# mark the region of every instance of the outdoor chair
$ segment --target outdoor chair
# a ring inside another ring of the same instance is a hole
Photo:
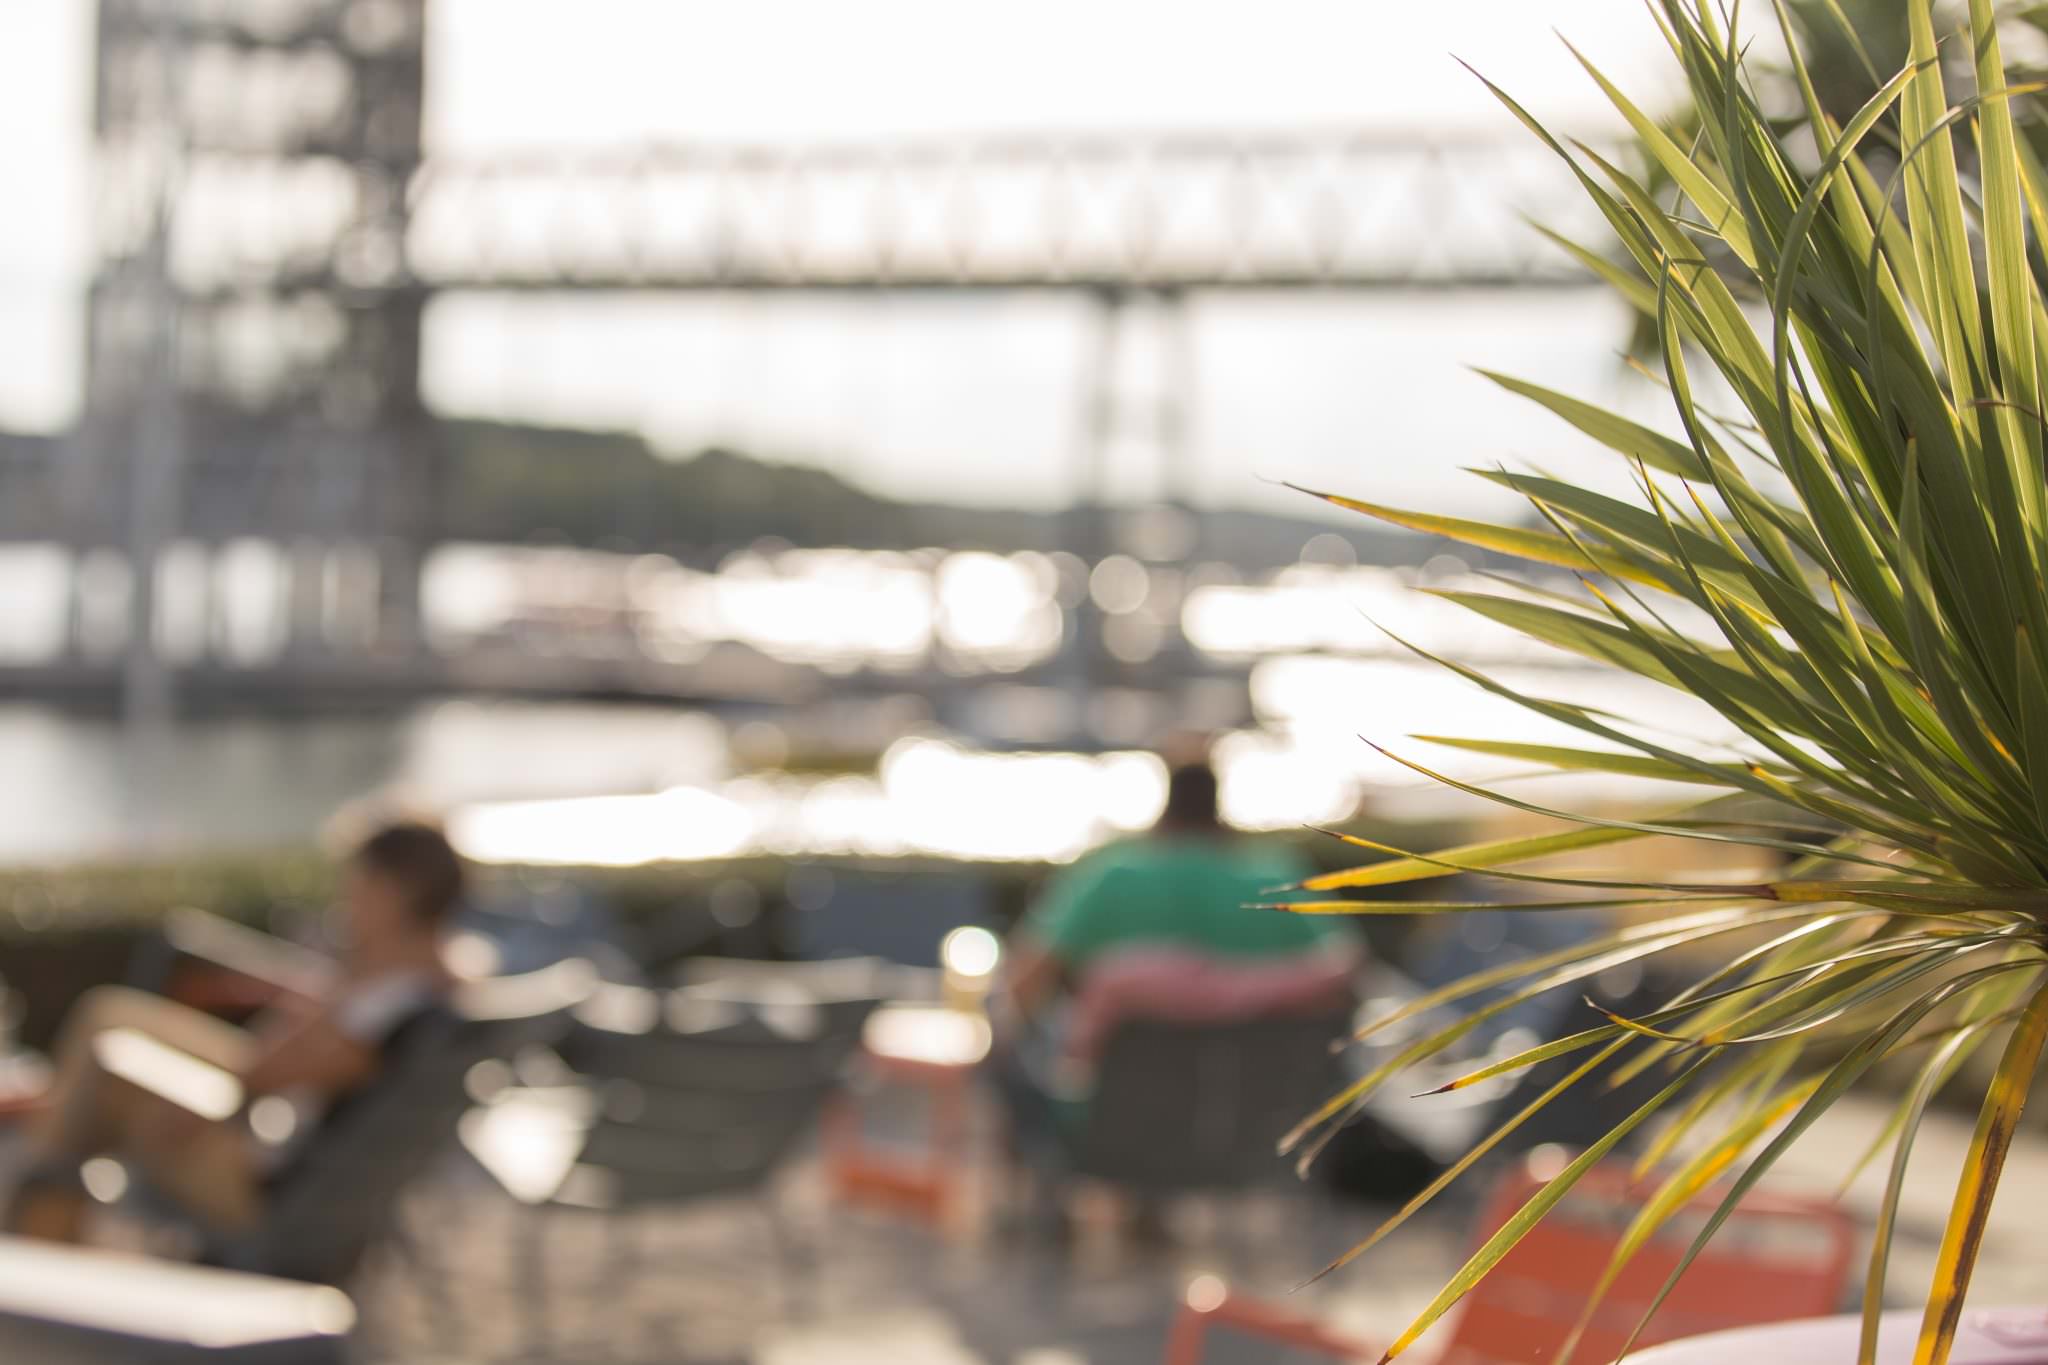
[[[588,963],[572,960],[530,973],[469,983],[448,1007],[426,1012],[405,1025],[387,1074],[330,1115],[273,1181],[268,1218],[253,1236],[209,1242],[208,1259],[224,1266],[331,1284],[343,1283],[379,1236],[391,1229],[399,1195],[455,1137],[458,1121],[469,1104],[464,1080],[479,1063],[509,1059],[524,1049],[555,1042],[570,1024],[570,1011],[589,991],[593,973]]]
[[[1631,1182],[1622,1168],[1596,1168],[1469,1293],[1448,1327],[1450,1338],[1433,1365],[1511,1365],[1544,1358],[1564,1342],[1621,1236],[1654,1184]],[[1651,1320],[1638,1347],[1737,1326],[1805,1318],[1833,1313],[1843,1300],[1856,1236],[1850,1218],[1832,1204],[1751,1193],[1713,1238]],[[1293,1306],[1234,1293],[1212,1278],[1192,1284],[1171,1328],[1164,1365],[1199,1365],[1209,1329],[1217,1327],[1340,1360],[1376,1361],[1385,1347],[1332,1330]],[[1573,1357],[1589,1365],[1611,1363],[1719,1199],[1712,1190],[1687,1207],[1641,1249],[1606,1294]],[[1541,1156],[1520,1163],[1495,1186],[1480,1224],[1479,1241],[1492,1234],[1546,1182]]]
[[[1276,1151],[1282,1134],[1336,1090],[1341,1078],[1329,1045],[1351,1027],[1348,1009],[1198,1022],[1129,1016],[1113,1025],[1097,1058],[1092,1089],[1084,1105],[1049,1097],[1038,1119],[1019,1113],[1010,1154],[1016,1172],[1027,1179],[1009,1195],[1013,1228],[1063,1234],[1076,1183],[1098,1181],[1134,1201],[1141,1215],[1157,1211],[1163,1201],[1184,1196],[1232,1196],[1293,1187],[1292,1166]],[[1035,1071],[1039,1063],[1012,1054],[1006,1065]],[[1032,1091],[1053,1093],[1043,1077],[1030,1078]]]
[[[842,1074],[873,1000],[849,999],[803,1003],[779,999],[760,1001],[687,989],[669,994],[667,1019],[641,1033],[621,1033],[580,1026],[564,1048],[564,1060],[591,1085],[596,1102],[581,1153],[556,1200],[600,1207],[681,1201],[758,1189],[810,1126]]]
[[[974,1010],[898,997],[866,1017],[860,1032],[860,1056],[846,1088],[835,1097],[825,1117],[819,1150],[827,1186],[834,1200],[887,1207],[940,1226],[969,1209],[972,1091],[990,1051],[993,1033],[985,1017]],[[892,1134],[879,1142],[870,1131],[869,1115],[887,1114]]]
[[[1070,1175],[1101,1180],[1144,1196],[1236,1191],[1291,1180],[1291,1166],[1275,1154],[1279,1137],[1333,1092],[1340,1078],[1328,1045],[1349,1031],[1349,1012],[1321,1012],[1199,1023],[1127,1018],[1107,1038],[1083,1122],[1069,1140]]]
[[[195,1225],[187,1228],[198,1243],[197,1259],[208,1265],[339,1286],[350,1278],[367,1250],[388,1233],[404,1237],[394,1218],[400,1194],[454,1138],[459,1118],[468,1105],[464,1080],[479,1063],[510,1058],[522,1049],[556,1040],[567,1026],[570,1010],[589,990],[593,972],[585,962],[565,962],[535,973],[466,983],[448,1005],[424,1011],[400,1027],[385,1071],[369,1086],[338,1103],[268,1181],[264,1222],[251,1232],[229,1235]],[[144,1187],[136,1188],[130,1206],[157,1222],[178,1222],[180,1213]]]
[[[835,1201],[887,1207],[940,1225],[962,1208],[969,1172],[965,1158],[971,1089],[988,1049],[988,1025],[978,1014],[941,1005],[947,993],[945,971],[866,956],[778,962],[702,957],[684,962],[676,976],[696,998],[749,998],[765,1011],[776,1001],[800,1000],[819,1013],[823,1030],[861,1054],[847,1084],[834,1095],[823,1118],[819,1150],[828,1191]],[[866,1114],[885,1109],[894,1118],[922,1116],[922,1133],[898,1123],[890,1141],[873,1142]]]
[[[569,1211],[606,1217],[607,1293],[623,1292],[649,1261],[650,1247],[623,1216],[723,1198],[744,1200],[760,1214],[792,1297],[810,1261],[780,1215],[770,1184],[796,1147],[810,1134],[859,1040],[861,1022],[877,1002],[870,998],[807,999],[784,990],[725,983],[662,992],[612,985],[602,986],[578,1012],[578,1023],[559,1050],[566,1069],[555,1084],[512,1086],[463,1118],[463,1145],[514,1199],[532,1209],[519,1273],[536,1343],[557,1325],[550,1289],[558,1244],[548,1235]]]

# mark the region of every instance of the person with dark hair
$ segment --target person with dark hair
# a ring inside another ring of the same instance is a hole
[[[1218,776],[1205,760],[1172,767],[1163,811],[1148,835],[1108,845],[1055,875],[1021,923],[1006,954],[1007,969],[993,1005],[1000,1035],[996,1065],[1024,1146],[1044,1141],[1047,1115],[1085,1103],[1091,1064],[1119,1020],[1138,1017],[1204,1022],[1342,1007],[1360,963],[1360,944],[1351,928],[1336,918],[1292,915],[1250,906],[1314,871],[1288,849],[1237,835],[1220,819]]]
[[[77,1173],[92,1156],[112,1155],[135,1164],[154,1188],[214,1230],[231,1233],[254,1227],[261,1219],[268,1160],[278,1154],[256,1142],[243,1116],[256,1100],[283,1095],[311,1119],[376,1080],[389,1045],[406,1023],[441,1003],[453,983],[440,954],[443,925],[464,893],[463,863],[438,829],[413,821],[381,826],[357,844],[342,864],[338,899],[347,942],[332,977],[303,994],[286,995],[248,1030],[163,998],[125,987],[96,987],[74,1005],[54,1049],[52,1083],[28,1134],[29,1172],[6,1209],[6,1230],[70,1242],[82,1238],[87,1201]]]
[[[1213,768],[1203,763],[1184,763],[1173,768],[1169,773],[1166,799],[1156,827],[1192,831],[1220,830],[1219,785]]]

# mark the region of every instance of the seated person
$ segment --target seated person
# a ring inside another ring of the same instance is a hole
[[[45,1104],[26,1134],[30,1172],[5,1211],[7,1231],[65,1241],[81,1240],[87,1201],[76,1175],[84,1160],[104,1153],[134,1164],[150,1185],[210,1229],[232,1235],[260,1224],[270,1163],[236,1110],[208,1118],[135,1082],[136,1069],[197,1073],[212,1091],[239,1097],[242,1107],[273,1093],[319,1108],[332,1106],[376,1080],[386,1052],[404,1025],[444,1000],[452,983],[440,953],[442,924],[463,891],[462,863],[439,831],[418,823],[393,823],[371,834],[345,859],[339,891],[348,944],[331,983],[310,996],[287,995],[248,1031],[160,997],[122,987],[99,987],[78,1000],[60,1033]]]
[[[1089,1066],[1119,1021],[1132,1016],[1201,1022],[1341,1008],[1349,1001],[1361,947],[1351,927],[1336,919],[1249,908],[1278,887],[1314,873],[1294,853],[1235,836],[1219,820],[1217,776],[1205,762],[1173,769],[1165,809],[1150,834],[1100,849],[1057,876],[1020,925],[1006,957],[1010,965],[993,1006],[998,1030],[997,1073],[1026,1146],[1062,1119],[1063,1101],[1085,1098]]]

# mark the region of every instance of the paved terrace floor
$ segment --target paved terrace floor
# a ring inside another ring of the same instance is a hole
[[[1263,1291],[1284,1291],[1372,1226],[1380,1211],[1311,1194],[1252,1197],[1175,1209],[1167,1243],[1144,1245],[1117,1233],[1106,1219],[1087,1220],[1072,1243],[959,1227],[943,1234],[888,1213],[825,1206],[815,1165],[800,1163],[783,1191],[799,1222],[819,1235],[819,1265],[807,1301],[790,1298],[757,1208],[743,1202],[610,1216],[518,1209],[473,1169],[452,1165],[416,1194],[408,1210],[436,1268],[427,1275],[390,1254],[376,1256],[356,1290],[366,1315],[363,1360],[421,1365],[496,1362],[746,1362],[780,1365],[1151,1365],[1159,1359],[1173,1297],[1191,1275],[1216,1272]],[[1457,1203],[1417,1220],[1365,1259],[1305,1293],[1303,1301],[1366,1340],[1385,1340],[1400,1328],[1457,1264],[1471,1208]],[[2015,1148],[1978,1273],[1977,1305],[2048,1301],[2048,1225],[2036,1208],[2048,1181],[2048,1139],[2030,1133]],[[1889,1303],[1905,1307],[1929,1278],[1952,1183],[1971,1134],[1967,1115],[1935,1115],[1922,1132],[1895,1251]],[[1854,1099],[1826,1118],[1783,1161],[1776,1188],[1828,1195],[1890,1111],[1875,1097]],[[1287,1365],[1307,1358],[1217,1335],[1210,1365]],[[1867,1221],[1883,1189],[1881,1160],[1846,1195],[1846,1206]]]

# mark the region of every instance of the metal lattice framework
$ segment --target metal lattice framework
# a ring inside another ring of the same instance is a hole
[[[807,148],[654,146],[611,153],[429,159],[411,185],[410,267],[421,284],[454,289],[1099,289],[1519,287],[1584,283],[1585,273],[1528,227],[1525,218],[1596,235],[1589,205],[1557,158],[1527,141],[1336,132],[1306,135],[1041,138]]]

